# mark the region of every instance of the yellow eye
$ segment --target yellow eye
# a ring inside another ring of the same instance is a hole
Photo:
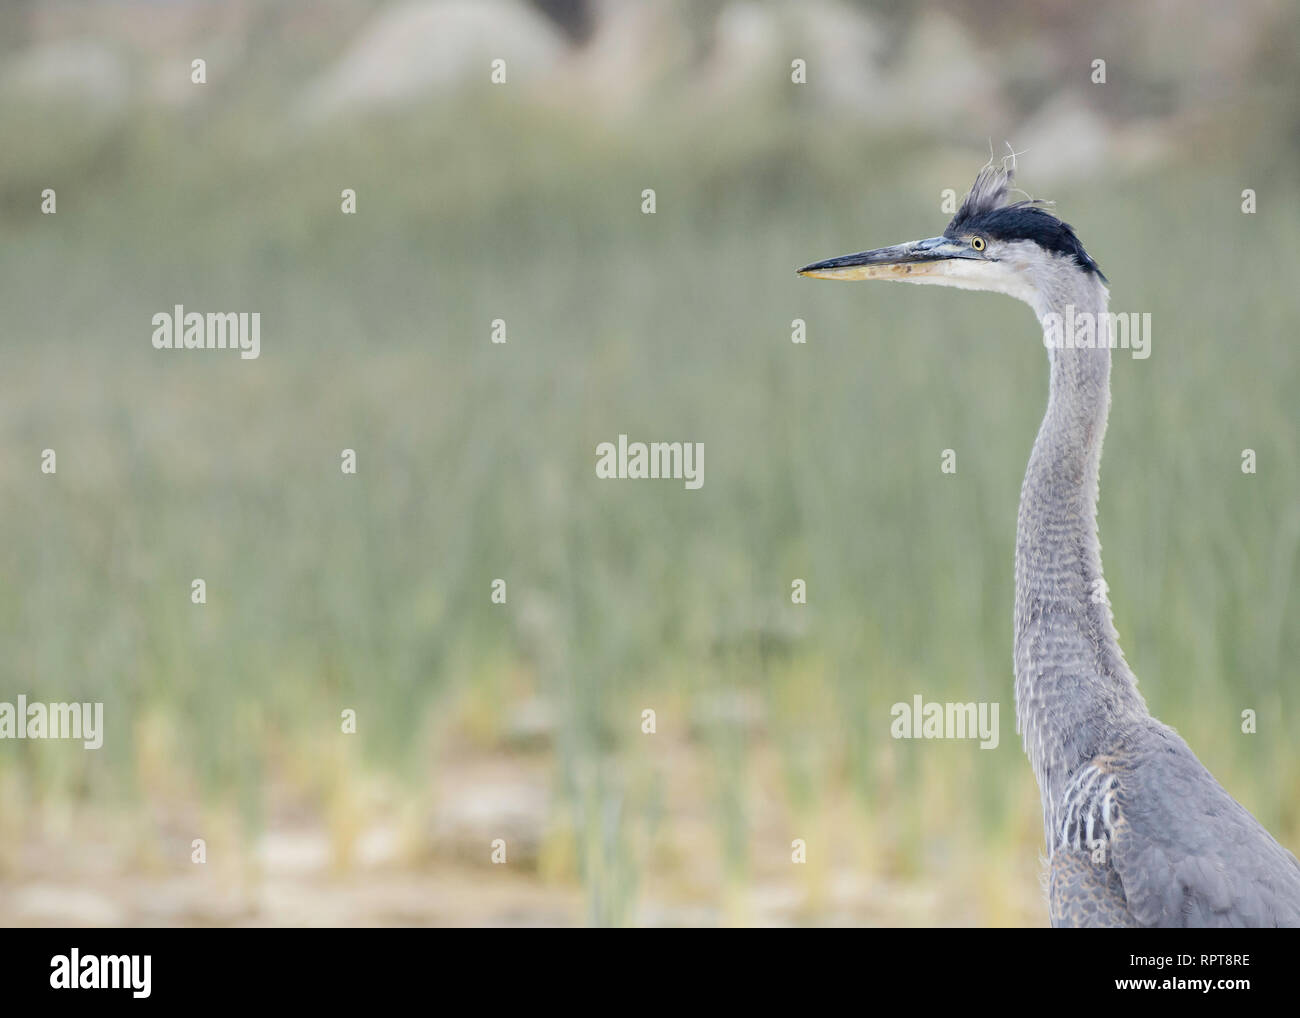
[[[971,246],[977,251],[983,251],[986,246],[985,240],[982,237],[976,236],[971,238]]]

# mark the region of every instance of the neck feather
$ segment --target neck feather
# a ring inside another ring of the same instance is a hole
[[[1099,465],[1109,406],[1110,332],[1106,317],[1108,294],[1100,280],[1073,272],[1052,281],[1035,304],[1049,349],[1051,395],[1032,453],[1021,492],[1016,547],[1015,663],[1018,728],[1037,776],[1047,815],[1071,774],[1102,747],[1108,735],[1147,711],[1118,644],[1102,572],[1096,521]],[[1079,321],[1082,313],[1094,316],[1098,340],[1093,348],[1059,348],[1056,322]]]

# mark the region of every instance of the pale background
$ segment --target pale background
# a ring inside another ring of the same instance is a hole
[[[501,3],[8,3],[0,16],[0,268],[4,296],[0,415],[0,699],[103,700],[107,743],[94,754],[65,743],[0,742],[0,922],[11,924],[1044,924],[1038,792],[1014,730],[1010,647],[1014,521],[1021,474],[1045,400],[1046,362],[1029,310],[991,295],[800,280],[792,270],[810,260],[941,232],[943,188],[964,192],[990,148],[1017,147],[1024,189],[1055,200],[1112,281],[1113,309],[1153,314],[1153,357],[1117,356],[1099,515],[1120,639],[1151,707],[1286,845],[1300,847],[1297,358],[1300,234],[1300,7],[1291,2],[598,3]],[[262,358],[152,350],[150,316],[173,306],[262,312]],[[1001,746],[890,740],[889,707],[914,696],[1001,703]],[[593,448],[618,436],[705,443],[705,484],[596,481]],[[789,604],[793,577],[809,581],[808,606]],[[508,84],[489,85],[489,60],[507,60]],[[358,450],[359,474],[340,474],[340,449]],[[493,578],[508,580],[508,605],[489,604]],[[359,733],[339,734],[341,709],[357,710]],[[43,448],[58,451],[58,475],[38,472]],[[492,319],[508,321],[507,345],[488,343]],[[789,342],[791,319],[808,321],[807,346]],[[793,58],[807,60],[808,85],[789,83]],[[45,187],[57,189],[57,216],[38,212]],[[346,187],[357,189],[359,215],[338,211]],[[208,604],[188,600],[193,577],[207,580]],[[488,861],[496,837],[508,840],[508,865]],[[191,839],[207,839],[207,864],[190,863]],[[807,840],[808,864],[790,864],[792,839]],[[1240,733],[1241,710],[1258,711],[1258,734]],[[193,58],[207,60],[207,85],[190,84]],[[658,734],[640,733],[642,709],[657,710]],[[658,213],[640,214],[642,189],[657,190]],[[958,473],[939,472],[942,449],[956,449]],[[1242,475],[1242,449],[1257,450],[1258,474]],[[1258,214],[1241,214],[1244,188],[1257,190]]]

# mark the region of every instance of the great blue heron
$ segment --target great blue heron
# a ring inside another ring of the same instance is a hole
[[[1099,465],[1109,406],[1110,336],[1107,280],[1070,227],[1034,200],[1007,202],[1014,165],[989,163],[941,236],[807,264],[799,274],[824,278],[897,280],[1003,293],[1029,303],[1043,325],[1050,365],[1049,399],[1024,478],[1019,507],[1015,563],[1014,660],[1018,727],[1040,788],[1048,859],[1048,907],[1054,926],[1300,926],[1300,863],[1224,790],[1174,730],[1152,717],[1118,644],[1102,574],[1096,523]],[[1092,346],[1063,335],[1060,322],[1079,320],[1091,315],[1097,339]]]

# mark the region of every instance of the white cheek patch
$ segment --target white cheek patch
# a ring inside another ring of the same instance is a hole
[[[1023,267],[1012,262],[992,260],[950,259],[933,263],[929,272],[885,277],[907,282],[945,286],[976,291],[1001,293],[1034,305],[1034,289],[1025,277]]]

